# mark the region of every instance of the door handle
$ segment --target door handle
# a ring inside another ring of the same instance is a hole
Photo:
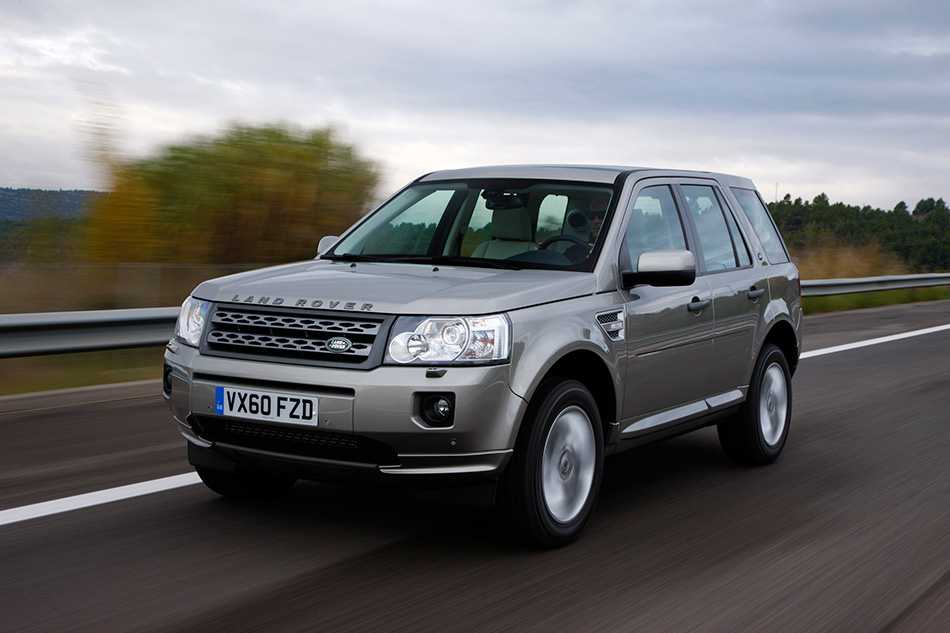
[[[747,298],[754,301],[763,296],[766,290],[765,288],[757,289],[753,286],[746,294]]]
[[[711,299],[701,300],[697,297],[694,297],[691,302],[687,306],[688,310],[695,313],[698,313],[707,308],[708,308],[711,303]]]

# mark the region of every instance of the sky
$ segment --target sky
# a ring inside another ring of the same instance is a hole
[[[921,198],[950,196],[950,4],[944,0],[911,1],[845,0],[643,0],[482,0],[478,1],[366,0],[300,2],[71,0],[0,0],[0,187],[102,189],[108,185],[88,153],[91,126],[104,121],[115,131],[119,150],[127,158],[148,157],[165,145],[219,132],[232,123],[287,123],[308,128],[329,127],[379,167],[381,198],[428,170],[490,164],[557,163],[632,165],[720,171],[752,178],[767,201],[789,194],[808,199],[825,192],[831,200],[890,209],[903,199],[912,207]]]

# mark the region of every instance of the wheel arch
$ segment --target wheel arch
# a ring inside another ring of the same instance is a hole
[[[553,379],[570,379],[581,383],[588,389],[596,402],[600,416],[605,446],[611,445],[615,440],[612,430],[617,417],[617,394],[614,383],[615,379],[604,361],[596,353],[581,349],[569,352],[557,360],[536,383],[527,400],[530,405],[542,385]]]
[[[790,370],[791,374],[794,375],[798,365],[800,353],[798,341],[794,328],[788,321],[782,320],[778,320],[770,328],[763,341],[762,346],[769,343],[776,345],[784,354]]]

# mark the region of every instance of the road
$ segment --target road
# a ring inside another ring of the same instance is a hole
[[[846,631],[950,631],[950,330],[802,360],[794,381],[794,413],[789,442],[779,462],[764,468],[736,468],[723,457],[712,429],[622,454],[609,461],[599,507],[581,539],[563,550],[539,551],[510,544],[492,534],[487,514],[480,510],[409,503],[399,494],[302,482],[280,501],[257,504],[228,501],[197,485],[0,526],[0,631],[587,631]],[[0,510],[187,472],[183,445],[153,383],[0,400]],[[812,317],[806,323],[806,351],[950,323],[950,301]]]

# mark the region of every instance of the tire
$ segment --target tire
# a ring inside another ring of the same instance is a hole
[[[496,525],[515,539],[530,544],[553,548],[568,544],[578,536],[593,513],[602,480],[604,451],[602,426],[597,406],[588,388],[574,380],[557,379],[543,384],[529,407],[518,438],[513,456],[501,478],[495,516]]]
[[[275,498],[284,493],[292,487],[297,479],[291,475],[262,474],[253,471],[243,470],[233,474],[196,465],[196,471],[204,484],[210,489],[220,495],[231,498],[254,500],[263,500]]]
[[[788,436],[792,411],[792,394],[791,375],[787,361],[782,351],[776,345],[766,344],[757,358],[746,399],[736,416],[719,423],[717,429],[721,446],[726,455],[735,462],[748,465],[765,465],[774,462],[782,451]]]

